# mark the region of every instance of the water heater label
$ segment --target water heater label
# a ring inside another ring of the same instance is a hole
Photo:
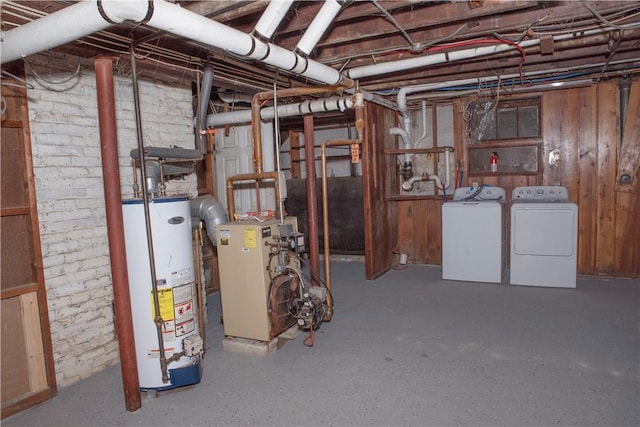
[[[187,267],[171,273],[171,283],[174,287],[182,285],[188,283],[192,282],[191,273],[191,268]]]
[[[174,288],[175,322],[175,335],[179,337],[193,331],[195,328],[195,318],[194,311],[195,313],[192,291],[192,284],[188,284]]]
[[[253,249],[257,248],[257,230],[252,228],[249,228],[244,230],[244,247]]]

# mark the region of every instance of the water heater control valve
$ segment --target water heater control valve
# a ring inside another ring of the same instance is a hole
[[[198,335],[191,335],[183,340],[182,345],[183,343],[183,349],[185,356],[189,356],[189,357],[202,355],[203,351],[203,342],[202,338]]]

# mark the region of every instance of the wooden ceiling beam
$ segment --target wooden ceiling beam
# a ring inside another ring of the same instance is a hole
[[[408,32],[418,29],[431,28],[450,22],[456,22],[458,27],[462,23],[491,15],[522,10],[530,8],[538,8],[539,1],[504,1],[493,0],[485,2],[485,6],[471,10],[465,2],[457,2],[444,4],[429,2],[409,8],[400,9],[392,15],[401,28]],[[400,33],[397,27],[381,14],[379,10],[367,2],[369,8],[373,7],[366,20],[346,19],[342,16],[353,6],[351,6],[338,16],[342,19],[334,21],[323,38],[317,46],[317,50],[336,45],[348,44],[352,45],[368,39],[392,36]],[[294,48],[301,34],[300,30],[293,34],[285,34],[289,28],[285,27],[278,32],[277,41],[281,46],[289,49]],[[405,39],[404,47],[408,45]]]
[[[524,11],[512,14],[491,15],[474,23],[461,31],[453,38],[447,41],[476,38],[489,36],[496,31],[507,37],[518,35],[532,23],[550,14],[544,21],[546,25],[550,23],[562,23],[565,30],[571,27],[572,23],[567,23],[566,19],[583,20],[593,16],[585,8],[583,13],[576,13],[576,8],[573,4],[559,6],[545,11],[541,9]],[[392,51],[398,49],[407,49],[409,45],[405,38],[398,34],[386,36],[378,39],[361,40],[356,43],[327,43],[319,45],[315,59],[328,65],[345,61],[348,57],[357,56],[349,62],[351,67],[371,63],[371,56],[361,59],[356,58],[366,52],[374,52],[382,50]],[[424,42],[442,40],[448,37],[460,28],[460,22],[440,26],[436,28],[421,29],[410,34],[414,41]],[[600,13],[606,15],[630,8],[629,2],[606,2],[600,5]],[[376,60],[383,63],[391,58],[379,55]],[[535,34],[536,29],[543,30],[544,26],[533,28]]]
[[[182,7],[200,15],[210,18],[223,23],[259,13],[261,13],[267,6],[269,2],[268,0],[247,1],[243,0],[218,0],[214,1],[183,1],[179,2]]]

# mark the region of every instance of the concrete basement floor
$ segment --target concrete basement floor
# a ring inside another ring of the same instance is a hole
[[[391,271],[375,281],[364,281],[364,265],[359,262],[333,262],[333,290],[337,308],[333,320],[321,326],[312,349],[303,346],[304,333],[269,355],[259,356],[222,351],[219,295],[210,296],[204,376],[200,384],[150,397],[143,395],[143,407],[134,413],[125,411],[119,365],[59,391],[53,400],[2,421],[2,426],[164,426],[275,425],[279,426],[362,425],[422,426],[427,425],[555,425],[640,426],[640,342],[640,280],[579,276],[577,288],[572,290],[447,281],[442,281],[440,267],[411,265],[404,271]]]

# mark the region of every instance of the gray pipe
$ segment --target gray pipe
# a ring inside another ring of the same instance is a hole
[[[620,140],[622,140],[624,132],[624,128],[626,123],[627,109],[629,100],[631,84],[631,79],[627,77],[624,78],[619,81],[620,103]]]
[[[204,221],[207,229],[207,235],[214,246],[217,245],[215,230],[217,225],[225,223],[228,221],[226,210],[224,208],[212,195],[204,195],[190,200],[191,212],[192,218],[201,219]],[[199,223],[197,219],[196,221],[192,221],[193,225]]]
[[[144,147],[144,157],[147,158],[174,159],[201,160],[201,154],[199,150],[192,150],[180,148],[147,147]],[[130,151],[130,157],[138,161],[140,157],[140,152],[137,148]]]
[[[203,154],[207,152],[206,136],[201,132],[205,127],[206,116],[213,85],[214,70],[212,65],[208,64],[204,70],[198,103],[198,121],[196,131],[196,139],[200,147],[196,146]]]

